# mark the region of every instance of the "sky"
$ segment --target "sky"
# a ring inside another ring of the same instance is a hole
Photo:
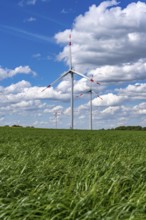
[[[129,125],[146,127],[146,16],[146,1],[124,0],[119,1],[113,0],[105,1],[95,0],[1,0],[0,2],[0,126],[11,125],[32,126],[42,128],[59,128],[68,129],[71,125],[71,114],[70,103],[71,83],[70,74],[58,81],[51,87],[42,92],[47,86],[59,77],[70,68],[69,37],[71,33],[71,42],[72,62],[74,70],[83,74],[89,78],[101,84],[92,83],[87,79],[74,75],[74,127],[77,129],[90,129],[90,98],[89,89],[94,92],[92,97],[93,119],[93,129],[106,129]]]

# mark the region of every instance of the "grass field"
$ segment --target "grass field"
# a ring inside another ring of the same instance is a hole
[[[146,131],[83,131],[35,129],[25,128],[0,128],[0,219],[5,220],[78,220],[119,220],[146,220]]]

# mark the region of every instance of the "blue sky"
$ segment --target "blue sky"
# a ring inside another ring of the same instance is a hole
[[[93,98],[93,129],[109,128],[124,125],[137,125],[146,126],[146,103],[145,105],[146,82],[146,1],[118,1],[114,0],[108,1],[102,1],[88,0],[84,1],[74,0],[2,0],[0,3],[0,40],[1,38],[0,50],[0,126],[18,124],[25,126],[30,126],[50,128],[55,128],[56,124],[56,119],[55,114],[57,111],[57,128],[70,128],[70,78],[66,77],[42,93],[42,89],[53,81],[69,68],[69,56],[68,37],[72,28],[72,55],[73,65],[75,69],[89,77],[93,76],[94,80],[100,82],[101,86],[92,85],[93,89],[103,100],[94,95]],[[75,77],[74,85],[75,89],[75,128],[84,129],[89,129],[89,95],[85,93],[90,89],[90,83],[85,79],[79,77]],[[81,93],[85,94],[77,99],[77,96]]]

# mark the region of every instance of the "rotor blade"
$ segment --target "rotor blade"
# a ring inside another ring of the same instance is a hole
[[[92,93],[96,95],[96,96],[102,100],[103,100],[96,92],[92,90]]]
[[[90,80],[90,78],[89,78],[85,75],[81,73],[77,72],[73,70],[72,71],[73,73],[78,75],[82,77],[88,79],[86,80]]]
[[[80,93],[82,94],[77,95],[76,98],[80,97],[84,94]]]
[[[64,73],[54,81],[50,84],[44,89],[40,92],[42,92],[46,90],[46,89],[51,87],[53,85],[58,81],[67,75],[69,72],[66,72]]]
[[[51,85],[49,85],[40,92],[44,92],[46,89],[51,87]]]
[[[93,78],[93,74],[91,74],[91,79],[90,80],[91,82],[95,82],[95,83],[100,85],[100,83],[95,81]]]
[[[70,32],[69,39],[69,57],[70,65],[70,69],[72,69],[72,52],[71,45],[72,47],[71,37],[72,37]]]
[[[91,78],[90,81],[100,85],[100,84],[101,83],[97,82]]]
[[[92,90],[89,90],[84,93],[86,94],[91,93],[96,95],[96,96],[102,100],[103,100],[96,92]]]
[[[99,99],[104,100],[99,96],[96,97],[101,98]]]
[[[92,93],[92,92],[91,88],[90,90],[86,91],[85,90],[85,94]]]
[[[94,91],[92,89],[92,93],[96,95],[99,95]]]
[[[95,81],[91,78],[91,79],[85,75],[81,73],[77,72],[73,70],[72,71],[73,73],[78,75],[84,78],[85,78],[91,82],[93,82],[100,85],[100,83]]]

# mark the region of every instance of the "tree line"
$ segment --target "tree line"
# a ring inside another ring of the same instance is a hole
[[[114,129],[116,130],[132,130],[141,131],[145,131],[146,129],[146,127],[136,126],[119,126]]]

